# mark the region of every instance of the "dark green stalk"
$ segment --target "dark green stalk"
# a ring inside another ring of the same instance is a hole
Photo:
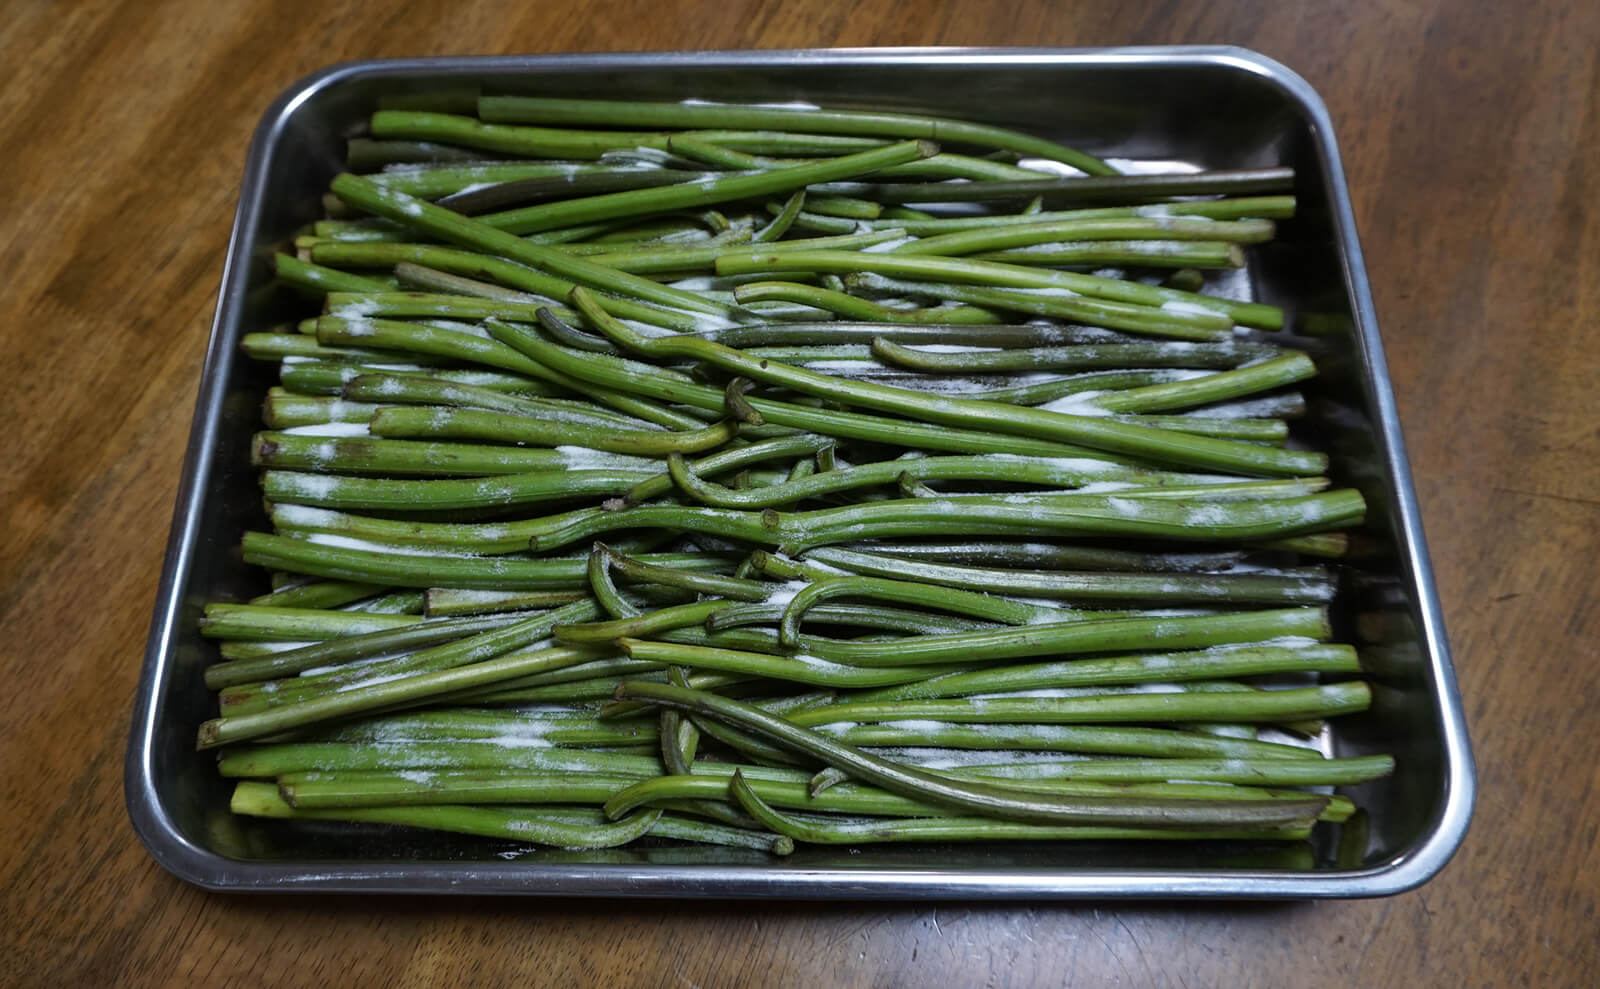
[[[1017,571],[942,564],[827,547],[807,554],[808,559],[857,573],[910,580],[989,593],[1085,601],[1161,600],[1194,602],[1319,603],[1331,600],[1335,587],[1329,574],[1319,571],[1292,574],[1068,573],[1057,571]]]
[[[687,644],[624,637],[615,640],[616,645],[632,658],[698,669],[716,670],[824,687],[856,689],[905,683],[932,675],[927,669],[859,668],[802,655],[789,657]],[[948,672],[965,667],[946,666],[939,672]]]
[[[881,759],[733,699],[663,684],[631,683],[619,688],[618,699],[639,698],[724,721],[849,772],[852,776],[897,794],[1000,818],[1028,822],[1160,826],[1192,829],[1218,826],[1271,827],[1315,817],[1322,810],[1326,799],[1309,797],[1305,801],[1234,804],[1140,798],[1107,799],[1027,793],[978,783],[952,780]]]
[[[781,643],[794,647],[800,641],[800,624],[806,613],[814,606],[839,597],[863,598],[888,601],[1011,625],[1021,625],[1036,621],[1067,620],[1067,615],[1056,617],[1054,609],[969,591],[914,582],[876,577],[841,576],[816,578],[794,594],[783,613],[779,628]]]
[[[1293,745],[1209,736],[1185,730],[1101,725],[965,725],[932,723],[910,728],[892,722],[831,731],[830,736],[855,746],[905,748],[942,748],[985,751],[1036,751],[1163,758],[1195,758],[1247,760],[1306,759],[1307,750]]]
[[[872,196],[882,201],[900,203],[979,202],[1026,200],[1041,196],[1049,203],[1152,202],[1175,196],[1202,195],[1237,195],[1284,191],[1294,188],[1293,168],[1270,168],[1221,170],[1193,173],[1112,176],[1105,172],[1091,173],[1089,177],[1042,177],[1037,179],[962,183],[875,183],[870,186],[843,183],[824,187],[822,191]]]
[[[766,804],[740,775],[735,774],[732,789],[740,805],[767,828],[794,840],[810,843],[855,845],[889,842],[1023,840],[1103,840],[1108,841],[1154,839],[1205,840],[1251,840],[1272,839],[1302,841],[1310,834],[1306,819],[1267,830],[1255,825],[1230,830],[1224,822],[1214,830],[1173,830],[1162,827],[1121,827],[1035,824],[997,821],[989,817],[945,817],[916,819],[846,818],[783,814]]]
[[[699,472],[724,473],[774,459],[814,453],[828,443],[827,438],[810,435],[798,435],[761,441],[742,447],[727,449],[692,462],[692,469]],[[669,472],[663,471],[629,489],[623,501],[627,505],[639,504],[669,492],[673,489],[674,482]]]

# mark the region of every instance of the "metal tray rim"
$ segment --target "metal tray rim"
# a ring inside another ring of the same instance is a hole
[[[1331,120],[1322,99],[1303,78],[1278,62],[1251,50],[1229,46],[1054,48],[911,47],[407,58],[342,62],[295,82],[266,109],[250,144],[229,244],[133,714],[124,770],[125,801],[135,833],[159,865],[179,878],[210,890],[354,892],[830,898],[1234,898],[1279,899],[1371,897],[1396,894],[1420,886],[1444,867],[1465,837],[1476,795],[1475,769],[1351,205]],[[259,223],[269,148],[297,107],[317,92],[354,76],[564,67],[625,69],[683,65],[854,65],[904,63],[991,65],[1180,63],[1228,67],[1266,79],[1298,103],[1312,124],[1326,173],[1346,285],[1373,385],[1371,396],[1398,497],[1398,525],[1418,602],[1430,674],[1439,688],[1433,699],[1444,739],[1445,797],[1424,838],[1405,855],[1371,869],[1305,873],[1236,871],[1050,870],[815,869],[778,870],[728,866],[517,864],[270,863],[233,860],[200,847],[182,837],[156,791],[151,745],[166,686],[180,606],[177,591],[194,558],[200,504],[214,460],[215,414],[233,349],[247,277],[246,255]]]

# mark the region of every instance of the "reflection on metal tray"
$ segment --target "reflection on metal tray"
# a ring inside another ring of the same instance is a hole
[[[1139,896],[1315,897],[1388,895],[1423,883],[1443,866],[1464,836],[1474,796],[1473,766],[1340,161],[1325,107],[1305,82],[1269,59],[1232,47],[1093,50],[864,50],[396,60],[339,65],[297,84],[268,109],[250,150],[138,696],[126,766],[127,803],[136,829],[159,863],[189,882],[220,889],[845,898]],[[683,847],[566,853],[435,834],[338,830],[232,817],[212,755],[194,751],[194,730],[214,709],[200,676],[212,653],[195,628],[204,600],[258,593],[259,573],[239,561],[239,535],[263,523],[247,446],[271,372],[237,355],[238,338],[291,316],[288,300],[272,289],[271,248],[319,214],[321,195],[342,164],[344,143],[383,98],[450,87],[597,97],[812,102],[971,117],[1026,129],[1122,159],[1178,161],[1212,169],[1285,165],[1296,168],[1299,211],[1229,290],[1286,307],[1315,338],[1322,373],[1311,392],[1310,430],[1333,455],[1335,481],[1363,490],[1373,550],[1354,561],[1339,619],[1371,670],[1374,706],[1320,741],[1323,751],[1347,756],[1392,751],[1398,772],[1350,791],[1368,813],[1316,847],[1149,848],[1115,844],[874,848],[857,854],[814,848],[784,859]]]

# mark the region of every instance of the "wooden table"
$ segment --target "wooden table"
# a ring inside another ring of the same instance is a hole
[[[1600,377],[1600,7],[1592,3],[1147,3],[1083,5],[818,0],[556,4],[350,4],[329,0],[195,4],[164,0],[47,4],[11,4],[0,22],[7,85],[0,89],[4,339],[0,682],[0,981],[42,985],[184,983],[429,985],[445,982],[864,985],[983,984],[1286,985],[1589,984],[1600,957],[1600,796],[1592,734],[1600,701],[1600,420],[1593,390]],[[1296,67],[1325,97],[1337,121],[1477,751],[1482,792],[1472,833],[1452,865],[1422,890],[1383,901],[1282,905],[784,905],[237,897],[203,894],[160,871],[134,839],[122,808],[120,757],[247,137],[269,99],[295,78],[333,60],[401,54],[928,44],[1094,45],[1224,41],[1253,47]]]

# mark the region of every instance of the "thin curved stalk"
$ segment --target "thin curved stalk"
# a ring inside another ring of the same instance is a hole
[[[1043,177],[1036,179],[963,183],[874,183],[869,193],[884,202],[909,203],[1022,201],[1042,196],[1049,203],[1075,203],[1155,201],[1175,196],[1256,194],[1293,189],[1294,170],[1285,166],[1251,169],[1217,170],[1193,173],[1129,175],[1111,176],[1091,173],[1088,177]],[[868,194],[869,189],[850,182],[826,186],[819,191],[852,194]]]
[[[1288,219],[1294,217],[1296,205],[1295,196],[1242,197],[1128,206],[1104,207],[1031,213],[993,214],[954,217],[912,216],[902,211],[886,210],[884,220],[867,222],[870,227],[893,225],[902,228],[912,236],[930,238],[950,233],[1018,224],[1032,225],[1044,223],[1106,219],[1148,218],[1152,219],[1200,217],[1219,221]]]
[[[813,621],[824,624],[836,624],[854,627],[919,634],[937,634],[993,627],[993,623],[955,618],[923,612],[877,606],[825,604],[812,609],[808,614]],[[770,624],[775,625],[782,619],[786,603],[759,603],[733,606],[718,612],[707,620],[707,629],[714,632],[752,625]]]
[[[906,748],[987,751],[1020,751],[1171,758],[1205,758],[1249,760],[1305,759],[1308,750],[1294,745],[1206,735],[1187,730],[1105,725],[1021,725],[1003,724],[969,725],[923,722],[910,726],[891,722],[830,730],[828,735],[853,746],[894,748],[897,758]]]
[[[951,780],[878,758],[735,700],[663,684],[630,683],[619,688],[618,699],[639,698],[718,719],[850,772],[853,776],[894,793],[1005,819],[1032,822],[1176,827],[1192,829],[1216,826],[1271,827],[1314,819],[1326,803],[1325,798],[1309,797],[1304,801],[1220,805],[1209,802],[1127,798],[1119,800],[1024,793],[984,784]]]
[[[609,126],[680,127],[795,131],[858,136],[922,138],[980,145],[1060,161],[1092,175],[1116,175],[1116,171],[1097,158],[1060,144],[1008,129],[945,118],[907,114],[726,105],[700,105],[504,96],[479,98],[479,114],[484,120],[502,123],[556,123],[582,127]]]
[[[387,243],[321,243],[311,249],[312,260],[326,265],[389,268],[408,262],[474,278],[487,278],[540,297],[563,299],[576,282],[547,272],[536,265],[449,247],[426,244]],[[601,303],[618,316],[682,332],[698,330],[704,321],[694,314],[641,302],[630,297],[603,295]]]
[[[864,668],[829,662],[805,655],[781,656],[696,645],[631,638],[615,639],[615,644],[632,658],[697,669],[717,670],[824,687],[856,689],[912,682],[930,675],[927,669]],[[947,665],[940,672],[949,672],[963,667]]]
[[[214,690],[291,675],[315,668],[338,665],[367,657],[422,648],[492,630],[523,620],[522,616],[513,613],[425,622],[398,628],[346,636],[313,645],[261,657],[214,664],[205,670],[206,687]]]
[[[916,819],[838,818],[781,814],[765,803],[741,776],[734,777],[733,792],[740,805],[767,828],[792,839],[809,843],[855,845],[889,842],[945,841],[1044,840],[1249,840],[1270,839],[1302,841],[1309,835],[1309,824],[1284,825],[1271,830],[1249,827],[1230,830],[1224,826],[1211,831],[1167,830],[1160,827],[1115,827],[1002,822],[986,817],[952,817]]]
[[[1017,289],[1050,289],[1089,297],[1160,309],[1167,303],[1179,303],[1256,329],[1282,329],[1283,311],[1276,306],[1240,302],[1174,290],[1121,279],[967,259],[876,253],[829,251],[764,252],[756,249],[725,253],[716,263],[717,274],[727,276],[787,272],[870,273],[929,281],[967,283]]]
[[[814,184],[868,174],[888,166],[937,155],[938,146],[926,141],[908,141],[811,163],[751,173],[741,173],[647,189],[613,192],[551,202],[479,217],[484,226],[519,235],[599,221],[651,214],[791,192]]]
[[[949,428],[875,415],[822,409],[794,403],[749,397],[749,403],[770,423],[845,438],[898,446],[969,454],[992,453],[1052,457],[1107,457],[1106,453],[1077,445],[1008,434]],[[538,358],[539,362],[576,378],[663,401],[676,402],[716,412],[723,410],[725,400],[720,389],[682,383],[598,359],[600,355],[584,354],[556,346],[531,334],[524,334],[517,347]],[[519,329],[510,324],[490,324],[509,337]]]
[[[389,681],[360,685],[343,691],[311,697],[299,704],[235,717],[221,717],[204,722],[199,728],[197,747],[204,750],[366,712],[419,703],[440,695],[495,683],[544,670],[575,664],[595,657],[594,650],[559,645],[548,649],[520,652],[451,669],[420,673]]]
[[[669,456],[667,466],[675,484],[686,494],[701,503],[724,508],[765,508],[853,489],[894,483],[902,474],[921,480],[965,480],[1073,487],[1109,481],[1137,484],[1158,484],[1190,477],[1124,467],[1118,464],[1087,459],[1029,458],[1007,456],[933,457],[881,461],[837,469],[762,489],[736,490],[704,480],[686,460]]]
[[[894,308],[842,292],[791,282],[750,282],[734,288],[734,300],[742,304],[765,301],[775,301],[802,304],[834,313],[849,319],[891,323],[988,325],[1004,322],[1001,318],[988,310],[970,306],[957,306],[926,308]]]
[[[1361,519],[1366,507],[1358,491],[1344,490],[1306,496],[1258,501],[1171,501],[1070,493],[1046,500],[1007,500],[1007,496],[889,500],[795,513],[737,511],[667,505],[646,505],[612,512],[584,510],[522,523],[507,523],[475,545],[484,549],[513,547],[517,536],[526,536],[533,551],[545,551],[616,530],[664,527],[802,552],[831,544],[870,539],[949,535],[1130,536],[1188,540],[1237,540],[1273,537],[1350,523]],[[412,543],[449,543],[455,530],[428,523],[396,524],[310,509],[295,515],[300,528]]]
[[[471,248],[609,292],[631,296],[666,307],[717,316],[728,316],[728,308],[697,294],[675,289],[542,246],[412,196],[386,189],[360,177],[347,173],[337,176],[329,186],[336,195],[353,206],[422,231],[441,240]]]
[[[1269,474],[1321,473],[1326,468],[1326,455],[1259,447],[1192,435],[1179,440],[1159,430],[968,399],[930,399],[925,395],[901,388],[843,380],[801,368],[754,359],[737,350],[708,341],[678,337],[645,337],[616,321],[596,305],[590,292],[575,288],[571,300],[602,333],[623,347],[651,356],[680,356],[704,361],[751,378],[878,411],[899,414],[941,425],[985,429],[1095,447],[1179,464]]]
[[[780,642],[793,647],[799,643],[801,621],[812,607],[838,597],[850,597],[889,601],[1012,625],[1051,620],[1054,609],[974,592],[914,582],[876,577],[841,576],[816,578],[794,594],[784,611],[779,626]]]

